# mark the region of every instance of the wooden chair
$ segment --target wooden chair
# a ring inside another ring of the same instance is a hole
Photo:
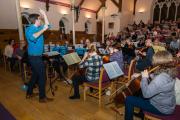
[[[84,101],[86,101],[86,96],[87,94],[89,95],[98,99],[99,99],[99,107],[101,107],[102,97],[104,90],[108,88],[109,86],[110,88],[111,83],[110,85],[110,80],[104,68],[102,68],[100,72],[100,76],[99,81],[98,83],[86,82],[82,85],[84,85]],[[98,91],[94,93],[92,93],[88,92],[88,94],[87,92],[87,88],[90,87]]]
[[[120,83],[126,83],[131,80],[131,76],[135,73],[136,63],[136,59],[132,59],[134,60],[131,60],[131,62],[127,71],[129,72],[125,73],[125,74],[121,80],[120,78]]]
[[[179,112],[180,114],[180,105],[176,105],[176,107],[174,113],[172,115],[162,116],[153,114],[148,112],[144,112],[144,119],[147,120],[179,120],[180,116]]]
[[[127,96],[125,95],[128,94],[132,95],[132,91],[128,88],[130,87],[127,87],[127,82],[128,84],[131,80],[132,78],[132,76],[135,72],[136,63],[136,59],[132,59],[134,60],[131,60],[131,62],[127,71],[123,77],[120,77],[118,81],[112,82],[112,83],[111,87],[112,91],[111,97],[113,98],[113,96],[114,96],[116,92],[121,91],[125,89],[126,89],[126,93],[127,92],[126,94],[124,93],[123,94],[124,98]],[[114,89],[117,88],[118,85],[118,89]]]
[[[22,74],[23,72],[22,76],[23,75],[22,77],[24,77],[24,82],[28,82],[30,79],[32,72],[30,67],[28,67],[26,63],[23,63],[23,67]]]
[[[3,60],[5,71],[7,71],[7,66],[10,71],[11,71],[10,62],[11,61],[8,61],[6,56],[4,54],[3,56]]]

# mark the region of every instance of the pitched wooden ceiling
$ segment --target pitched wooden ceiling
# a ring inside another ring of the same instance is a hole
[[[75,0],[75,6],[79,6],[79,5],[83,8],[89,9],[95,11],[99,10],[98,9],[101,5],[101,4],[100,0]],[[50,0],[53,1],[59,2],[67,4],[71,4],[71,0]]]

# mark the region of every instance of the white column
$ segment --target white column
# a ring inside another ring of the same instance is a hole
[[[77,44],[76,43],[75,36],[75,9],[74,8],[75,4],[75,0],[71,0],[72,10],[72,20],[73,26],[72,30],[73,40],[73,45]]]
[[[161,16],[163,4],[160,4],[159,6],[160,10],[159,17],[159,24],[161,20]]]
[[[169,15],[169,10],[171,3],[168,3],[167,5],[168,9],[167,10],[167,14],[166,18],[168,19]]]
[[[105,30],[105,7],[102,7],[102,18],[103,16],[102,23],[102,43],[104,43],[105,39],[104,40]]]
[[[23,42],[24,38],[23,29],[22,24],[22,20],[20,6],[20,1],[18,0],[16,0],[16,11],[18,23],[18,29],[20,42],[22,40]]]
[[[178,4],[176,4],[176,8],[175,15],[175,22],[177,18],[178,7]]]
[[[77,44],[76,43],[75,36],[75,15],[74,17],[75,13],[74,15],[75,9],[74,11],[74,7],[73,5],[72,12],[72,17],[73,29],[72,33],[73,35],[73,45]]]

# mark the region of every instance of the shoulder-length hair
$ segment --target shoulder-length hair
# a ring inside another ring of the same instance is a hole
[[[173,63],[174,59],[173,61],[173,57],[172,54],[167,51],[160,51],[154,54],[152,62],[153,66],[159,66],[159,70],[158,68],[155,72],[156,74],[160,74],[160,73],[164,72],[171,76],[173,78],[175,78],[177,75],[177,70],[174,64]]]

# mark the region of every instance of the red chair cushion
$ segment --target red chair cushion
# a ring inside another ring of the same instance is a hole
[[[148,112],[144,112],[144,114],[157,118],[163,120],[179,120],[180,118],[180,105],[176,105],[176,107],[174,113],[172,115],[162,116],[153,114]]]

